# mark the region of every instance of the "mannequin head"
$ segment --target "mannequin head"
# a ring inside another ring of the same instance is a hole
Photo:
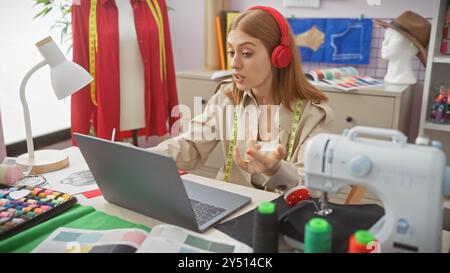
[[[412,60],[414,56],[416,56],[419,50],[410,40],[399,32],[391,28],[386,28],[385,34],[381,50],[381,57],[389,61],[387,72],[384,79],[386,82],[394,84],[415,84],[417,80],[412,68]]]
[[[408,56],[411,58],[415,56],[419,51],[417,47],[407,38],[401,34],[397,31],[391,28],[387,28],[385,32],[384,39],[382,43],[381,54],[382,58],[390,61],[394,61],[404,56]]]
[[[386,22],[382,20],[378,19],[373,19],[374,23],[386,29],[392,29],[398,32],[396,33],[401,35],[406,38],[416,46],[419,54],[417,56],[424,66],[426,66],[427,60],[427,48],[429,43],[431,28],[431,23],[427,19],[420,15],[412,11],[409,10],[404,12],[399,16],[395,18],[390,22]],[[390,34],[392,34],[392,31],[386,31],[386,43],[390,38]],[[409,45],[405,49],[409,51],[414,51]]]

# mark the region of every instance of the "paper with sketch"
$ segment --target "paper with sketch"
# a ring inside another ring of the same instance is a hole
[[[76,194],[84,192],[99,189],[94,178],[87,166],[71,166],[71,168],[63,170],[57,172],[49,173],[44,175],[49,183],[53,189],[70,194]]]
[[[64,153],[68,155],[70,163],[69,166],[60,170],[48,173],[42,174],[47,180],[50,185],[54,190],[63,192],[74,195],[80,193],[94,190],[98,189],[97,183],[93,183],[92,179],[89,175],[89,170],[88,166],[83,157],[80,151],[77,147],[71,147],[64,150]]]
[[[179,227],[167,224],[161,224],[154,227],[150,233],[135,228],[123,229],[99,230],[74,229],[70,228],[59,228],[53,232],[50,236],[35,248],[32,252],[37,253],[133,253],[137,252],[146,253],[226,253],[253,252],[250,247],[233,239],[228,241],[214,239],[208,236]]]

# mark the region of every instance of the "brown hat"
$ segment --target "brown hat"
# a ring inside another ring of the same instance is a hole
[[[410,40],[419,50],[417,56],[420,60],[424,66],[426,66],[427,58],[427,52],[426,48],[428,47],[429,39],[430,39],[431,25],[427,19],[416,13],[411,11],[406,11],[398,17],[391,22],[387,23],[378,19],[373,19],[374,22],[386,28],[391,28],[399,32]]]

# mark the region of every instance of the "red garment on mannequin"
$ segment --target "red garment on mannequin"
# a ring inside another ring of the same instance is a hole
[[[118,11],[114,0],[98,0],[96,13],[97,19],[98,46],[95,63],[96,73],[95,77],[96,83],[96,95],[98,106],[93,105],[90,96],[90,84],[71,96],[71,133],[77,132],[88,135],[92,117],[96,136],[107,139],[111,138],[112,131],[116,127],[116,140],[131,137],[131,131],[119,131],[120,125],[120,75],[119,50]],[[170,117],[172,108],[178,104],[172,50],[166,4],[164,0],[157,0],[163,17],[166,59],[166,75],[162,81],[160,74],[160,58],[158,28],[146,0],[130,0],[133,9],[135,26],[145,74],[145,113],[146,127],[137,131],[139,135],[144,135],[148,136],[155,135],[161,136],[167,133],[178,117]],[[73,60],[89,71],[89,20],[90,0],[74,1],[72,9]],[[169,119],[169,128],[166,126]]]

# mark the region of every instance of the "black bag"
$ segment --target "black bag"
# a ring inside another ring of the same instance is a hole
[[[290,207],[285,203],[283,195],[272,202],[275,202],[278,214],[280,235],[284,235],[297,241],[303,243],[304,233],[304,227],[307,221],[314,217],[321,217],[326,219],[332,226],[332,252],[345,253],[348,249],[348,242],[351,235],[356,231],[362,229],[368,229],[374,225],[384,214],[384,209],[376,204],[362,205],[344,205],[329,203],[329,207],[334,210],[330,215],[323,217],[315,214],[317,203],[317,199],[312,199],[313,202],[301,202],[294,207]],[[252,210],[238,217],[217,226],[215,228],[240,241],[250,246],[253,246],[252,237],[253,239],[253,222],[255,210]]]

